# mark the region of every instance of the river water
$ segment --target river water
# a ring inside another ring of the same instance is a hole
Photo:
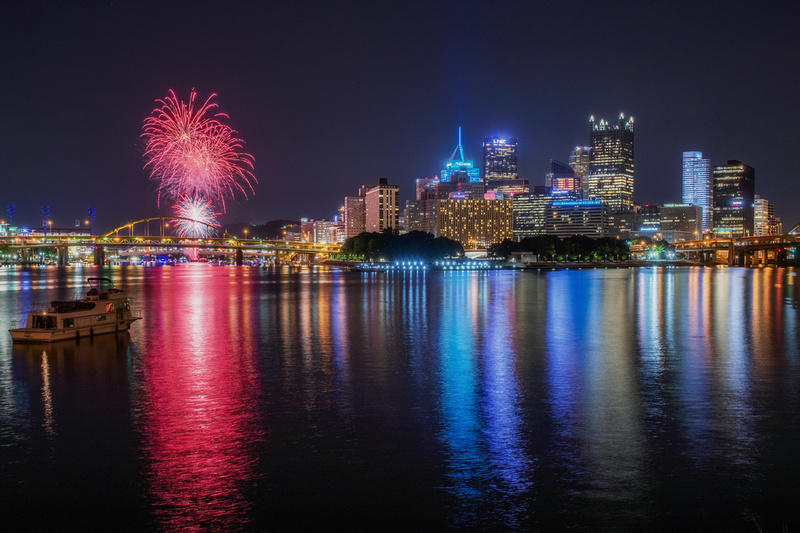
[[[49,345],[13,345],[5,330],[0,339],[0,482],[3,522],[17,529],[190,530],[491,530],[594,531],[689,530],[774,531],[799,529],[800,469],[800,279],[792,269],[652,268],[538,272],[472,272],[356,273],[319,269],[265,270],[192,264],[173,267],[76,267],[0,270],[0,316],[4,330],[17,324],[30,309],[85,291],[87,277],[106,275],[125,288],[145,317],[128,333]]]

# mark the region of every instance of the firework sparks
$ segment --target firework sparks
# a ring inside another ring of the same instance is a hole
[[[176,218],[174,221],[176,229],[176,233],[181,237],[204,238],[210,237],[216,235],[216,228],[220,227],[216,217],[219,213],[215,213],[213,206],[210,200],[199,198],[180,197],[178,203],[173,206]]]
[[[229,118],[226,114],[214,111],[218,106],[213,100],[217,94],[212,94],[200,107],[195,106],[196,91],[192,90],[188,104],[179,100],[171,89],[167,98],[156,100],[160,104],[144,122],[142,137],[146,138],[145,166],[150,172],[150,178],[158,183],[158,204],[163,196],[171,198],[208,198],[222,206],[224,212],[226,198],[232,198],[238,190],[247,198],[247,189],[254,193],[251,181],[258,183],[252,171],[254,158],[250,155],[241,151],[244,142],[235,136],[236,131],[221,122],[221,118]]]

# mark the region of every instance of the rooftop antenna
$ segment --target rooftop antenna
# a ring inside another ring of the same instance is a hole
[[[458,129],[458,144],[455,149],[448,162],[452,162],[456,155],[456,153],[460,153],[461,161],[464,162],[465,160],[463,148],[462,143],[462,129],[460,126]]]

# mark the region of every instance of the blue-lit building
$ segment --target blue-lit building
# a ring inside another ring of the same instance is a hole
[[[465,160],[461,136],[461,128],[459,128],[458,137],[458,144],[440,174],[440,181],[444,183],[455,183],[459,182],[482,183],[479,168],[475,168],[472,160]]]
[[[702,209],[702,232],[704,233],[710,230],[712,226],[713,211],[712,200],[712,166],[710,160],[702,158],[702,152],[693,151],[683,152],[682,175],[682,203],[698,206]]]

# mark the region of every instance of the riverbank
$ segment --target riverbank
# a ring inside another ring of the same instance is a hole
[[[503,261],[498,263],[502,269],[527,270],[570,270],[593,269],[626,268],[662,266],[681,267],[691,266],[696,267],[709,267],[718,266],[718,264],[698,261],[680,260],[670,261],[583,261],[563,262],[551,261],[516,263]],[[317,262],[317,265],[348,269],[364,263],[363,261],[328,260]]]

